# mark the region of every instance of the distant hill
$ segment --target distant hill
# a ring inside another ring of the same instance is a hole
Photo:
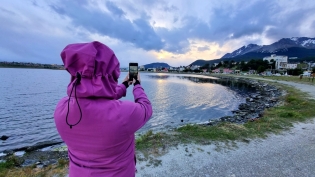
[[[144,66],[146,69],[149,68],[169,68],[170,67],[167,63],[163,63],[155,62],[157,63],[153,63],[144,65]]]
[[[289,62],[311,61],[315,61],[315,38],[301,37],[294,37],[290,38],[283,38],[276,42],[272,44],[268,45],[264,45],[250,44],[242,47],[230,53],[225,54],[222,58],[213,60],[205,60],[199,59],[190,64],[193,65],[197,65],[202,66],[208,63],[210,64],[217,63],[221,61],[232,61],[232,60],[237,62],[242,61],[248,61],[252,59],[261,59],[272,54],[281,55],[285,55],[289,57],[297,57],[298,59],[293,60],[289,60]]]

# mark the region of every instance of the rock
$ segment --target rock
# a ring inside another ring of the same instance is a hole
[[[40,165],[36,165],[36,168],[43,168],[45,166],[42,164],[38,164]]]
[[[45,141],[45,142],[36,143],[34,146],[26,147],[25,151],[28,152],[44,148],[50,146],[58,144],[61,144],[62,142],[49,141]]]
[[[239,105],[239,109],[242,110],[246,109],[248,106],[246,103],[242,103]]]
[[[13,155],[14,153],[14,151],[12,150],[5,150],[4,153],[8,155]]]
[[[9,137],[5,135],[4,135],[0,137],[0,140],[3,140],[4,141],[8,139]]]

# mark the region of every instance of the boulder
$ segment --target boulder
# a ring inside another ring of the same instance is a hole
[[[4,135],[0,137],[0,140],[3,140],[4,141],[8,139],[9,137],[5,135]]]

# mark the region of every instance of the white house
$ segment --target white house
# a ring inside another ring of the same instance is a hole
[[[129,71],[129,68],[120,68],[120,71],[123,72]]]
[[[139,70],[144,71],[145,69],[144,65],[141,65],[139,68]]]
[[[286,68],[289,69],[296,69],[297,68],[297,64],[289,63],[287,63]]]
[[[197,65],[193,65],[189,68],[192,70],[199,69],[201,67]]]
[[[147,71],[149,71],[156,72],[156,68],[148,68]]]
[[[272,59],[275,61],[276,61],[276,68],[274,69],[280,70],[278,69],[282,70],[280,69],[286,69],[287,67],[288,60],[288,56],[282,56],[273,54],[273,55],[266,57],[263,58],[263,60],[267,60],[270,63]]]
[[[185,70],[185,67],[181,66],[178,68],[178,72],[179,71],[181,72]]]

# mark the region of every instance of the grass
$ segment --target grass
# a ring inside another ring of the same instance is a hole
[[[138,151],[147,152],[152,152],[152,148],[156,153],[157,149],[162,149],[166,146],[176,146],[177,144],[188,143],[209,144],[213,141],[240,140],[240,141],[249,142],[249,139],[258,137],[263,138],[267,137],[271,133],[279,133],[292,127],[293,123],[305,121],[315,117],[315,100],[306,98],[305,94],[291,87],[277,84],[283,89],[286,90],[287,94],[279,99],[283,103],[279,106],[271,108],[265,110],[262,118],[243,124],[236,124],[224,122],[214,126],[188,125],[181,127],[171,134],[167,133],[159,133],[155,134],[151,131],[141,136],[137,140],[136,146]]]
[[[313,80],[312,77],[307,77],[303,76],[303,77],[301,80],[299,76],[265,76],[249,75],[244,76],[246,77],[259,78],[263,78],[279,81],[285,81],[299,83],[307,84],[311,85],[315,85],[315,77]]]
[[[58,164],[50,165],[46,167],[42,168],[36,168],[35,164],[30,166],[21,168],[19,167],[21,163],[16,156],[12,156],[8,158],[6,162],[4,162],[0,163],[0,177],[18,177],[16,176],[23,177],[39,177],[58,176],[65,176],[68,172],[67,167],[69,162],[67,160],[63,160],[63,159],[58,160]]]

